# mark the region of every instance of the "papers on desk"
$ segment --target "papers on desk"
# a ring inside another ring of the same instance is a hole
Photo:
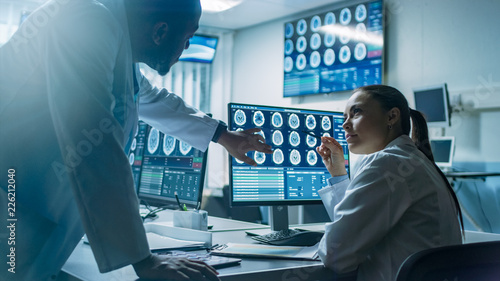
[[[211,254],[216,255],[228,256],[245,257],[273,258],[288,259],[313,260],[319,260],[317,253],[319,243],[313,246],[309,247],[287,246],[276,246],[257,244],[228,243],[212,249]]]
[[[203,248],[205,244],[204,242],[201,242],[177,239],[165,236],[152,232],[147,232],[146,234],[149,245],[151,251],[161,250],[165,250],[193,248]]]
[[[150,248],[153,251],[157,250],[192,249],[210,248],[212,244],[212,233],[209,232],[171,226],[160,223],[146,223],[144,225]]]

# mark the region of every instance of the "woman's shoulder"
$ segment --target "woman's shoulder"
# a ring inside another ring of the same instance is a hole
[[[428,162],[423,153],[419,150],[408,136],[401,136],[387,145],[384,149],[374,153],[366,155],[360,160],[359,166],[364,169],[373,168],[388,170],[398,167],[407,163],[421,164]]]

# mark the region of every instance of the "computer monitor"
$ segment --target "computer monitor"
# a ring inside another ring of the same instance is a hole
[[[446,170],[452,167],[454,153],[455,143],[455,138],[451,136],[447,137],[436,137],[430,140],[431,149],[433,154],[436,165],[442,169]]]
[[[451,125],[451,112],[449,104],[449,97],[446,83],[437,85],[422,87],[413,89],[415,104],[415,109],[423,113],[426,119],[429,126],[442,127],[446,127]]]
[[[199,207],[201,203],[203,189],[205,177],[207,153],[196,149],[188,144],[168,135],[164,134],[157,129],[146,124],[142,164],[138,189],[138,198],[153,206],[177,209],[178,205],[176,197],[176,193],[181,204],[191,208]]]
[[[344,159],[346,167],[349,171],[349,155],[345,138],[345,133],[342,127],[344,118],[342,112],[326,111],[245,104],[230,103],[228,107],[228,125],[231,130],[244,130],[252,128],[262,128],[260,134],[265,138],[266,142],[272,146],[273,154],[266,154],[259,152],[250,152],[246,154],[257,162],[257,167],[249,166],[234,158],[230,157],[230,200],[232,206],[273,206],[271,216],[271,225],[273,230],[288,229],[287,205],[321,204],[321,200],[318,194],[318,190],[327,185],[327,179],[331,177],[315,148],[322,143],[319,139],[307,134],[306,132],[319,136],[332,136],[344,147]]]
[[[198,34],[196,34],[188,40],[190,44],[188,49],[184,50],[182,54],[179,59],[181,61],[197,62],[206,63],[210,63],[214,60],[217,45],[218,41],[218,37],[211,36]]]

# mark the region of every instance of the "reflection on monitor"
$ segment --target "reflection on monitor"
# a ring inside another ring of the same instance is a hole
[[[413,89],[415,104],[415,109],[423,113],[426,119],[429,126],[445,127],[451,125],[450,116],[451,113],[449,103],[449,98],[446,83],[437,85],[418,88]]]
[[[257,167],[249,166],[234,158],[230,158],[230,170],[231,202],[232,206],[264,206],[316,204],[322,203],[317,191],[327,185],[327,179],[331,177],[315,149],[322,141],[304,132],[308,132],[318,136],[331,136],[338,140],[344,149],[344,158],[346,167],[349,171],[349,155],[345,138],[345,133],[342,127],[344,113],[301,109],[230,103],[228,110],[229,129],[234,130],[244,130],[257,127],[262,129],[260,133],[273,150],[273,154],[266,154],[258,152],[250,152],[246,154],[257,162]]]
[[[190,45],[189,45],[188,49],[184,50],[182,54],[179,59],[181,61],[185,61],[206,63],[210,63],[213,61],[218,41],[218,38],[216,37],[204,35],[200,35],[196,34],[191,38],[189,40]]]
[[[142,166],[138,191],[138,198],[154,206],[178,208],[175,196],[176,191],[181,204],[186,204],[187,207],[197,207],[201,201],[206,167],[206,154],[177,139],[171,136],[163,134],[159,130],[148,125],[144,125],[144,145],[142,161]]]
[[[430,140],[431,149],[434,157],[435,162],[438,166],[438,167],[446,169],[447,168],[451,168],[452,166],[454,151],[455,143],[455,137],[440,137],[438,138],[434,138]]]
[[[356,4],[343,4],[339,8],[300,18],[294,21],[285,23],[284,28],[284,97],[324,93],[351,90],[362,86],[382,83],[383,47],[384,43],[383,0],[369,0]]]

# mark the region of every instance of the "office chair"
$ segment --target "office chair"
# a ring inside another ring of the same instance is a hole
[[[468,280],[475,281],[489,281],[500,280],[500,241],[494,241],[492,242],[485,242],[439,247],[421,251],[411,255],[404,261],[399,270],[395,281],[456,281]]]

